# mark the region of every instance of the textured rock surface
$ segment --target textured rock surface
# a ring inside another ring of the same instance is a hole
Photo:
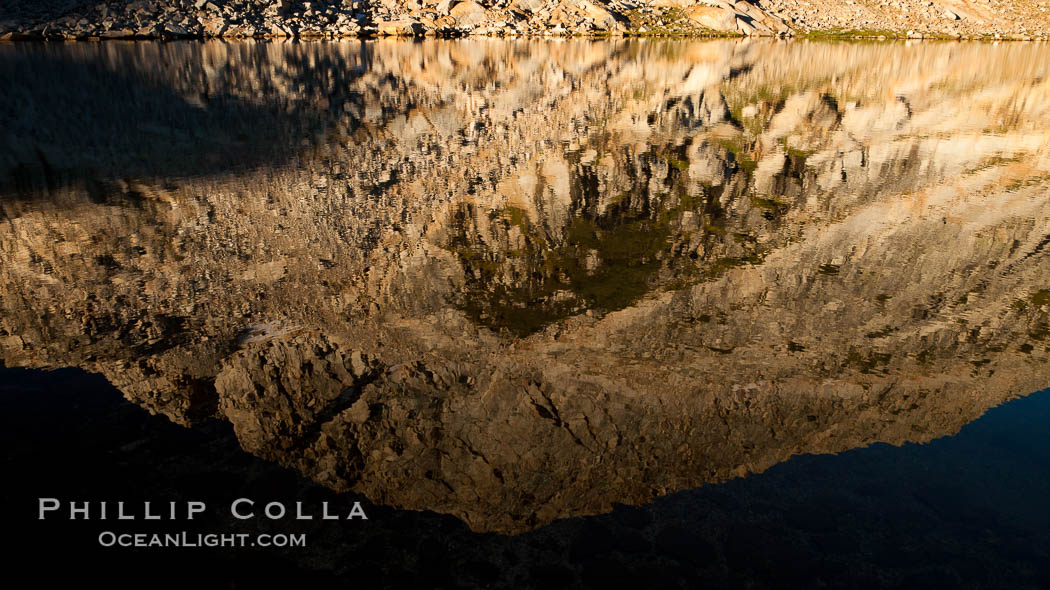
[[[354,489],[383,504],[455,514],[476,530],[512,532],[766,469],[794,454],[835,452],[881,441],[897,444],[951,434],[993,405],[1047,386],[1048,250],[1047,54],[1041,47],[780,45],[771,43],[465,43],[267,44],[4,46],[2,103],[33,106],[5,113],[0,244],[0,358],[6,366],[76,366],[102,373],[136,403],[185,424],[214,415],[231,421],[243,446],[339,490]],[[132,115],[156,141],[123,137],[121,122]],[[67,81],[68,94],[39,92],[56,86],[51,76]]]
[[[1050,15],[1047,0],[1006,1],[1002,0],[750,0],[641,0],[480,0],[207,0],[112,0],[108,2],[81,0],[42,0],[30,3],[7,0],[0,21],[0,38],[164,38],[323,37],[459,35],[682,35],[717,34],[770,36],[810,32],[864,36],[941,37],[1045,38],[1050,32]]]

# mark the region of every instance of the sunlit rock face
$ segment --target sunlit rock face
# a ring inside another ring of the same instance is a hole
[[[477,530],[509,533],[765,469],[795,454],[834,452],[882,441],[896,444],[950,435],[994,405],[1050,385],[1050,131],[1050,52],[1038,46],[588,42],[543,43],[474,41],[421,43],[0,46],[7,82],[0,91],[4,140],[0,174],[0,358],[6,366],[75,366],[102,373],[134,402],[188,425],[213,415],[231,421],[245,450],[293,467],[334,489],[360,491],[378,503],[455,514]],[[91,71],[48,95],[40,90],[80,67]]]

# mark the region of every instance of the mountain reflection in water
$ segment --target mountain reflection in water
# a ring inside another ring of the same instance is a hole
[[[0,164],[0,358],[5,367],[77,367],[102,374],[131,401],[184,425],[219,416],[231,422],[243,449],[296,470],[337,491],[354,490],[383,505],[453,514],[477,531],[522,532],[553,522],[761,471],[800,453],[831,453],[878,443],[923,442],[954,433],[993,406],[1050,385],[1050,141],[1050,50],[1040,45],[723,42],[195,43],[0,46],[0,124],[6,133]]]

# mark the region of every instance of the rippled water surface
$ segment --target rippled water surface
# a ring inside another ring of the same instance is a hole
[[[930,587],[927,582],[1012,587],[1047,583],[1048,538],[1031,524],[1050,522],[1038,499],[1050,486],[1047,454],[1024,450],[1045,442],[1046,393],[1012,403],[969,426],[991,408],[1050,386],[1050,50],[1042,44],[500,41],[9,44],[0,53],[0,366],[13,413],[38,389],[68,413],[68,388],[114,388],[139,407],[283,467],[332,491],[363,497],[411,533],[445,547],[497,547],[511,557],[464,557],[449,585],[607,585],[589,572],[613,572],[690,585],[706,580],[733,586],[827,585]],[[295,566],[353,576],[356,564],[331,543]],[[83,415],[118,432],[147,419],[114,401]],[[548,556],[520,549],[584,534],[615,539],[612,546],[569,543]],[[55,379],[12,369],[73,368],[104,376]],[[149,453],[194,464],[196,455],[173,442]],[[373,554],[380,574],[425,562]],[[44,452],[30,444],[14,463],[31,472]]]

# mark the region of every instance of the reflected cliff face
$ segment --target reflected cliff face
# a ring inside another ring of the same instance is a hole
[[[379,503],[455,514],[476,530],[511,532],[765,469],[795,454],[834,452],[882,441],[898,444],[949,435],[996,404],[1050,386],[1050,50],[1033,45],[900,44],[859,45],[761,42],[477,42],[0,45],[0,129],[0,360],[6,366],[76,366],[103,374],[134,402],[186,425],[214,415],[231,421],[245,450],[290,466],[336,490],[357,490]]]

